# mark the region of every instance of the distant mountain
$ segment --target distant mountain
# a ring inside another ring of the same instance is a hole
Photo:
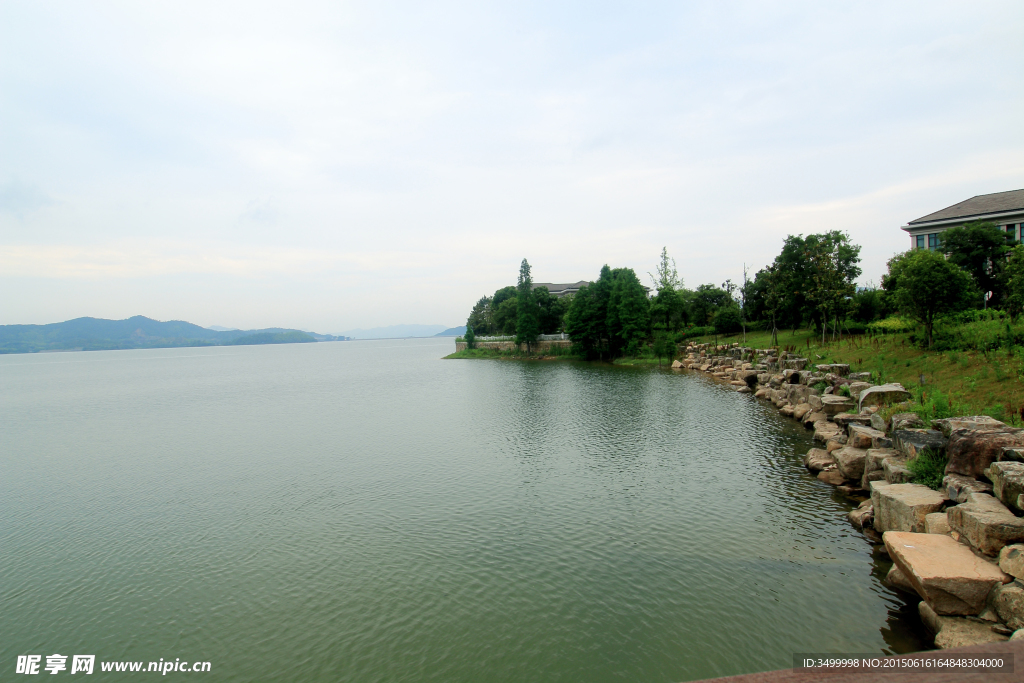
[[[351,330],[343,333],[354,339],[378,339],[393,338],[426,337],[434,336],[449,329],[442,325],[431,325],[402,324],[391,326]]]
[[[230,328],[216,325],[212,325],[207,327],[207,329],[223,332],[226,331],[233,331],[239,328]]]
[[[87,317],[45,325],[0,325],[0,353],[27,353],[43,351],[186,347],[199,346],[296,343],[343,340],[332,335],[317,335],[293,329],[271,328],[256,330],[217,330],[182,321],[161,322],[142,316],[135,316],[124,320],[110,320]]]
[[[439,337],[456,337],[463,336],[466,332],[467,329],[466,326],[461,326],[457,327],[449,328],[448,329],[432,336]]]

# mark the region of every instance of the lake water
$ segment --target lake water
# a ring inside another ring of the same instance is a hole
[[[132,674],[101,674],[101,661],[210,661],[209,681],[676,681],[788,667],[794,652],[899,652],[925,648],[913,610],[880,583],[887,566],[845,519],[849,505],[799,466],[810,434],[766,405],[695,375],[578,363],[441,360],[454,342],[430,339],[0,356],[0,677],[6,680],[23,654],[96,654],[96,673],[106,680],[135,680]]]

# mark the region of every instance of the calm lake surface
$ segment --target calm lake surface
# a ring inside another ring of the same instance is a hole
[[[138,675],[100,673],[101,660],[210,660],[212,673],[167,675],[215,681],[680,681],[791,666],[793,652],[899,652],[925,648],[915,613],[880,582],[888,566],[846,521],[847,504],[799,466],[811,435],[767,405],[691,374],[575,363],[439,360],[454,349],[453,341],[430,339],[0,356],[0,671],[7,680],[21,655],[95,654],[100,678],[134,680]]]

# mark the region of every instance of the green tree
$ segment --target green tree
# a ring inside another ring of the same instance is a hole
[[[1011,251],[1005,270],[1006,280],[1006,307],[1012,316],[1017,316],[1024,312],[1024,244],[1017,244]]]
[[[515,335],[518,315],[518,302],[516,298],[508,298],[503,301],[493,309],[492,317],[495,330],[500,334],[505,335]]]
[[[991,292],[993,304],[999,304],[1004,297],[1003,275],[1007,255],[1013,243],[1007,241],[1007,235],[992,223],[979,221],[946,230],[941,237],[941,249],[947,256],[950,262],[961,267],[969,273],[980,290],[985,293]]]
[[[660,331],[655,333],[652,348],[653,353],[658,360],[659,366],[661,365],[661,359],[664,358],[670,363],[676,352],[676,346],[671,336],[667,332]]]
[[[822,342],[824,343],[827,325],[831,322],[836,330],[840,317],[844,318],[849,302],[856,290],[854,281],[861,271],[858,266],[860,246],[851,245],[846,235],[837,230],[820,235],[809,235],[805,241],[806,273],[807,280],[803,286],[808,304],[812,304],[822,330]]]
[[[554,334],[559,332],[563,325],[563,320],[571,299],[567,297],[558,297],[551,295],[546,287],[536,287],[533,291],[534,297],[536,301],[539,319],[540,334]]]
[[[713,324],[716,334],[733,334],[741,330],[740,310],[738,306],[734,305],[729,305],[721,308],[716,311],[713,317]]]
[[[614,356],[621,352],[631,356],[637,356],[648,336],[650,325],[650,305],[646,291],[633,270],[628,268],[617,268],[612,273],[613,282],[608,305],[607,323],[610,346],[610,351]]]
[[[656,289],[656,294],[650,306],[650,313],[652,325],[656,330],[678,330],[682,323],[684,306],[678,294],[678,290],[682,287],[682,279],[678,276],[675,261],[668,256],[667,248],[663,247],[659,263],[656,269],[656,274],[649,274]]]
[[[475,349],[475,335],[473,326],[470,324],[468,324],[464,338],[466,342],[468,349]]]
[[[531,271],[528,261],[524,258],[521,264],[517,287],[517,296],[516,341],[517,345],[526,344],[528,352],[531,352],[539,334],[539,317],[536,300],[533,293]]]
[[[714,315],[718,309],[726,305],[733,304],[733,299],[727,291],[710,284],[704,284],[697,287],[690,302],[690,318],[693,323],[699,326],[712,325]]]
[[[927,346],[931,348],[935,321],[940,316],[970,307],[977,299],[978,294],[971,277],[965,270],[947,260],[943,255],[932,251],[918,249],[890,259],[889,283],[894,287],[895,298],[901,312],[924,325]]]
[[[473,307],[467,320],[467,329],[471,327],[484,335],[493,334],[494,332],[491,328],[491,304],[492,300],[491,297],[483,296]]]

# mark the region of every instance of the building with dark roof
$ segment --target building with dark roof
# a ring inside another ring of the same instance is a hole
[[[959,203],[909,222],[900,228],[910,234],[912,248],[922,248],[937,249],[940,243],[940,234],[947,229],[978,221],[985,221],[993,223],[1006,232],[1008,239],[1021,240],[1021,226],[1024,221],[1024,189],[1016,190],[976,196]]]
[[[533,283],[532,288],[535,289],[539,287],[546,287],[551,295],[558,297],[577,293],[583,287],[592,284],[588,281],[580,281],[575,283],[566,283],[562,284],[554,283]]]

